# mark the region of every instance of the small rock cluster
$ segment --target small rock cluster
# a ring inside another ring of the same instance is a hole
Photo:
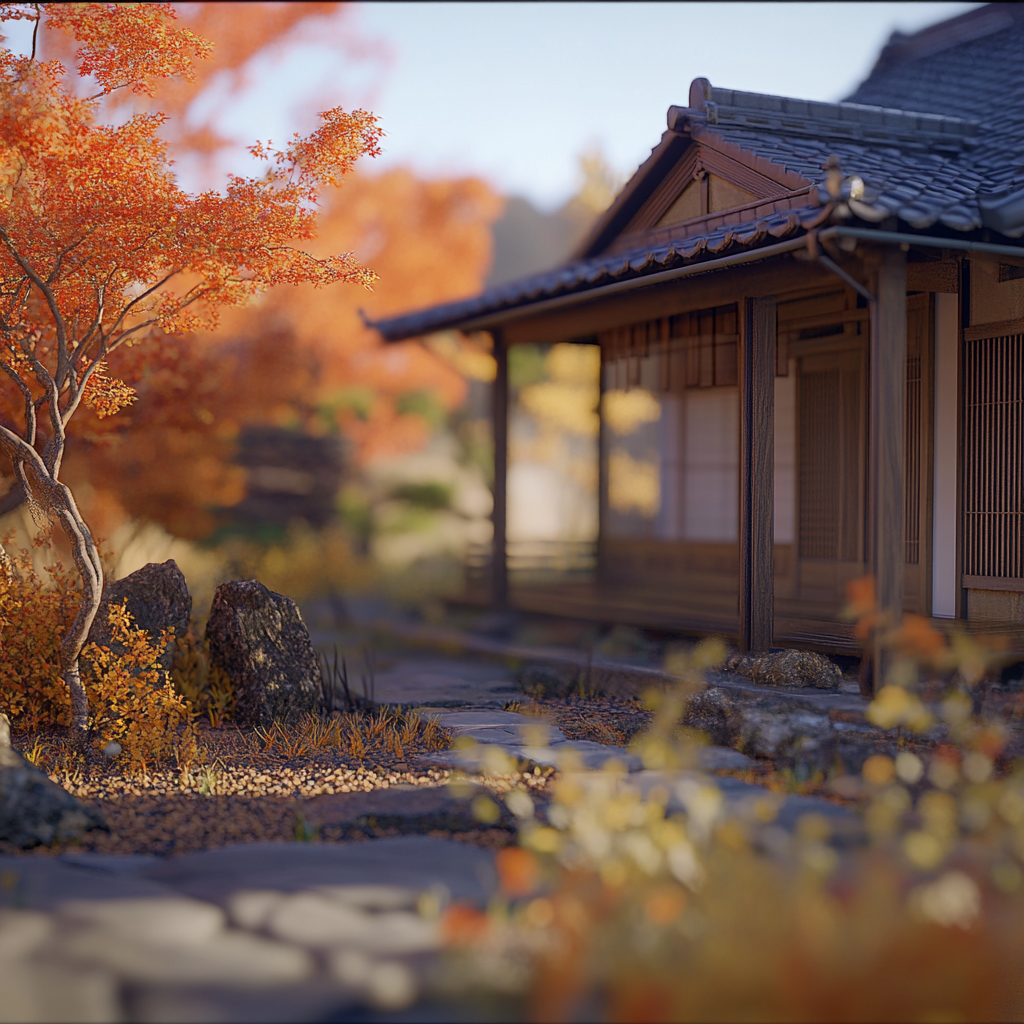
[[[811,697],[804,700],[779,694],[736,691],[722,686],[711,686],[689,698],[683,723],[707,734],[713,743],[739,750],[754,757],[769,758],[779,764],[828,773],[841,764],[848,771],[858,771],[867,757],[877,753],[896,754],[898,737],[875,728],[865,721],[846,722],[835,719],[828,708],[815,706]]]
[[[276,719],[291,724],[304,713],[315,710],[321,703],[321,677],[318,659],[295,602],[266,588],[256,580],[227,582],[216,589],[206,631],[211,666],[225,670],[236,694],[235,719],[242,724],[267,725]],[[184,576],[172,558],[162,564],[151,563],[123,578],[105,585],[100,607],[89,635],[89,641],[118,652],[120,646],[110,636],[109,613],[111,606],[125,602],[137,627],[145,629],[155,642],[163,630],[171,628],[179,639],[187,633],[193,603]],[[162,668],[170,672],[177,648],[172,641],[162,654]]]
[[[772,687],[799,688],[811,688],[827,690],[839,690],[843,676],[837,665],[820,653],[791,650],[784,650],[770,653],[749,653],[733,655],[726,663],[726,669],[746,677],[759,684]]]

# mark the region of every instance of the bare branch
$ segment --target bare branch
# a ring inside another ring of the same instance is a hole
[[[44,480],[50,477],[48,470],[36,449],[4,425],[0,423],[0,450],[15,464],[31,464],[35,475]]]
[[[53,320],[57,334],[58,348],[58,376],[61,371],[61,367],[67,360],[67,346],[66,331],[63,316],[51,287],[46,283],[29,263],[24,259],[11,239],[8,231],[0,226],[0,238],[18,265],[42,294],[45,298]]]
[[[70,388],[69,397],[61,416],[62,429],[67,424],[80,404],[86,385],[93,374],[109,353],[109,349],[104,343],[95,357],[74,386]]]
[[[36,437],[36,407],[30,390],[27,384],[18,372],[6,362],[0,362],[0,368],[11,378],[22,393],[25,399],[25,417],[26,421],[25,434],[25,439],[29,444],[34,446]]]
[[[34,23],[32,37],[31,60],[34,61],[36,59],[38,31],[41,17],[40,7],[38,3],[32,4],[36,12],[36,17]]]

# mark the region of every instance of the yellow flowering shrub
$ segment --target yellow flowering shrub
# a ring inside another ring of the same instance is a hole
[[[100,748],[116,740],[132,763],[169,759],[190,760],[195,752],[195,731],[189,702],[174,691],[159,662],[168,634],[155,643],[143,629],[136,629],[125,606],[110,608],[111,637],[124,650],[115,654],[110,648],[88,643],[82,654],[82,672],[90,706],[90,731]],[[0,711],[6,713],[16,727],[28,731],[67,727],[70,722],[70,702],[65,684],[60,677],[59,654],[61,640],[73,620],[81,598],[80,582],[58,562],[45,569],[47,580],[35,568],[29,551],[22,550],[6,569],[0,565]]]
[[[135,628],[126,604],[110,607],[109,618],[112,640],[124,649],[116,653],[109,647],[88,643],[83,652],[84,680],[90,704],[90,724],[100,748],[115,741],[134,764],[176,758],[180,761],[191,761],[195,753],[196,740],[192,709],[188,701],[177,693],[160,663],[162,652],[175,636],[172,629],[165,630],[155,643],[145,629]]]
[[[70,703],[65,685],[60,678],[59,661],[60,642],[74,618],[81,595],[77,577],[65,570],[59,562],[46,569],[49,581],[38,575],[28,550],[23,550],[11,560],[11,572],[0,567],[0,710],[6,713],[15,725],[28,730],[69,725]]]
[[[210,666],[205,643],[197,639],[190,631],[185,637],[176,640],[177,654],[170,673],[172,685],[176,693],[188,702],[196,715],[208,717],[212,726],[217,727],[233,719],[235,705],[235,692],[229,677],[221,666]]]

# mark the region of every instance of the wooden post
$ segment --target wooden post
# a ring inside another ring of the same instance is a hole
[[[508,418],[508,365],[507,350],[501,329],[492,332],[493,342],[493,353],[496,363],[496,373],[492,393],[492,430],[494,449],[493,509],[492,514],[493,534],[491,568],[491,602],[498,608],[507,604],[508,590],[506,547],[507,521]]]
[[[869,567],[875,581],[876,603],[884,623],[895,627],[902,619],[904,550],[903,521],[906,342],[906,254],[902,249],[887,246],[882,251],[878,266],[874,301],[870,305],[869,480],[869,513],[868,517]],[[876,642],[873,646],[873,690],[877,691],[884,683],[887,655]]]
[[[774,630],[774,390],[776,353],[776,299],[772,296],[746,299],[742,332],[740,510],[739,635],[741,650],[766,651],[771,647]]]

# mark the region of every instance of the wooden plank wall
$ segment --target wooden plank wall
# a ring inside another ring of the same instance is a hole
[[[740,509],[740,645],[743,650],[766,651],[772,646],[774,622],[774,399],[776,332],[776,299],[771,296],[745,299],[742,343]]]

